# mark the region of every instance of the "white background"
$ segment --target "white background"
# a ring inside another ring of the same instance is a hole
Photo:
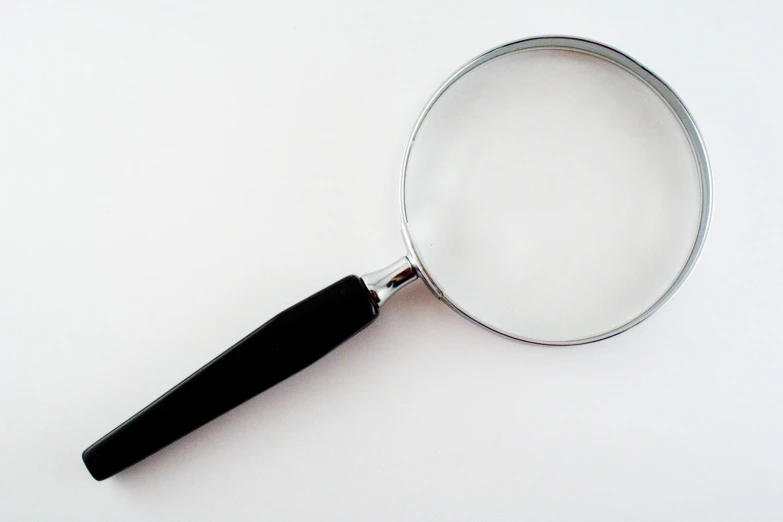
[[[777,2],[519,2],[245,2],[5,2],[0,3],[0,515],[1,521],[280,520],[780,521],[783,517],[783,353],[781,329],[783,190],[780,153],[781,7]],[[712,232],[700,264],[679,294],[649,321],[618,337],[590,346],[556,349],[519,344],[496,337],[459,318],[418,284],[391,301],[375,324],[313,366],[119,476],[97,484],[79,459],[84,448],[276,312],[344,275],[375,270],[403,254],[397,215],[398,168],[408,133],[427,97],[447,75],[474,55],[511,39],[553,33],[586,36],[623,49],[662,76],[685,100],[701,128],[714,164],[715,204]]]

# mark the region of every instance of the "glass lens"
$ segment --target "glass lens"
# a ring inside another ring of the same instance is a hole
[[[501,55],[467,73],[442,94],[420,126],[408,158],[404,194],[410,237],[422,265],[450,302],[480,322],[519,338],[547,342],[569,342],[597,336],[630,322],[656,302],[674,282],[690,255],[698,231],[701,205],[698,164],[679,120],[661,97],[635,75],[608,60],[573,50],[537,49]]]

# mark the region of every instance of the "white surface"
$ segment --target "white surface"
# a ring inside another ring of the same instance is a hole
[[[405,199],[409,231],[421,261],[450,301],[485,324],[523,338],[544,341],[573,341],[601,335],[632,321],[656,303],[677,278],[692,251],[698,230],[701,198],[697,161],[680,122],[662,98],[633,74],[605,60],[579,52],[537,50],[504,55],[478,67],[452,85],[436,102],[418,131],[407,166]]]
[[[4,2],[0,7],[0,349],[0,519],[17,521],[284,520],[779,521],[783,516],[783,357],[780,328],[783,208],[780,164],[781,4],[770,2],[597,2],[397,2],[393,3],[275,2],[87,3]],[[489,335],[436,302],[420,284],[394,298],[376,324],[312,367],[130,470],[103,483],[93,482],[80,461],[81,450],[277,311],[349,272],[374,270],[402,254],[397,218],[398,167],[409,129],[430,92],[463,61],[503,41],[545,33],[575,34],[610,43],[642,61],[672,85],[693,112],[710,150],[715,179],[714,225],[701,261],[682,291],[651,319],[624,335],[593,345],[558,350],[519,344]]]

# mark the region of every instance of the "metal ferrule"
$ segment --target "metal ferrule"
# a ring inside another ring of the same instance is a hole
[[[367,287],[375,303],[379,308],[393,295],[399,290],[419,278],[417,273],[407,257],[402,257],[390,265],[380,270],[363,275],[361,278]]]

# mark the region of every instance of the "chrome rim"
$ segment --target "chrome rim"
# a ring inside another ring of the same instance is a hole
[[[615,49],[597,42],[573,37],[554,36],[532,38],[512,42],[493,49],[477,57],[458,70],[440,86],[427,103],[416,122],[407,144],[402,165],[400,188],[400,207],[403,237],[408,253],[408,258],[418,274],[436,296],[465,318],[499,335],[524,342],[546,345],[572,345],[590,343],[611,337],[629,329],[645,320],[667,302],[684,283],[695,265],[706,241],[712,210],[712,181],[708,156],[700,133],[690,113],[675,92],[662,80],[652,72],[627,55]],[[631,320],[615,328],[593,336],[565,341],[551,341],[516,335],[488,324],[473,316],[450,299],[428,271],[419,254],[410,233],[405,198],[406,174],[411,151],[422,124],[437,101],[455,82],[481,65],[501,56],[516,52],[543,49],[577,52],[594,56],[608,61],[628,71],[646,84],[667,104],[679,121],[689,141],[698,169],[701,195],[699,228],[690,254],[682,269],[667,290],[647,309]]]

